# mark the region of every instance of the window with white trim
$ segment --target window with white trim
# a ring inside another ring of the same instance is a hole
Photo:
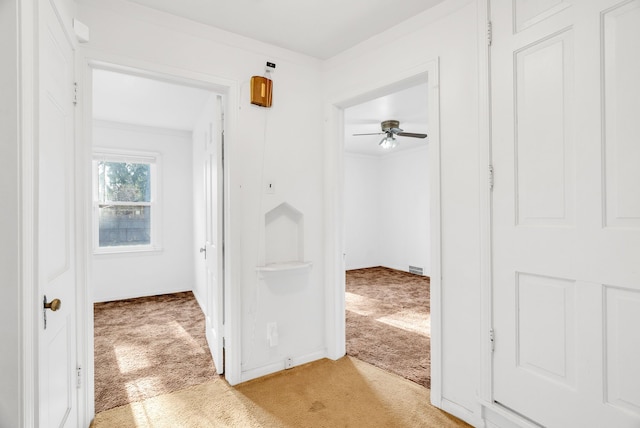
[[[157,169],[159,158],[157,154],[101,151],[94,153],[93,165],[94,237],[94,253],[107,253],[154,250],[159,248],[158,224],[159,212],[157,201],[158,188]]]

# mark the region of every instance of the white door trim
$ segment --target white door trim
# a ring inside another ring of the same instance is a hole
[[[492,208],[492,188],[493,176],[491,148],[490,137],[491,139],[490,70],[489,66],[491,34],[489,0],[477,0],[478,10],[478,55],[479,91],[478,100],[479,128],[478,135],[479,145],[478,149],[479,157],[479,183],[487,183],[479,186],[480,250],[480,324],[481,330],[480,361],[480,381],[479,398],[485,402],[493,402],[492,377],[492,343],[489,335],[493,326],[492,319],[492,251],[491,230]]]
[[[35,427],[39,393],[37,379],[39,357],[36,345],[39,327],[36,302],[38,293],[35,271],[36,267],[35,253],[37,248],[35,244],[35,227],[37,204],[35,197],[36,193],[36,130],[35,111],[38,106],[35,100],[36,63],[35,58],[36,13],[35,2],[20,0],[18,4],[19,79],[18,106],[20,163],[19,167],[20,195],[20,257],[21,261],[20,274],[20,295],[21,323],[20,330],[21,344],[20,373],[21,397],[20,422],[22,427]]]
[[[326,272],[327,284],[326,290],[327,342],[327,353],[329,358],[337,359],[345,355],[345,325],[344,230],[344,133],[343,112],[345,108],[419,83],[428,82],[429,89],[428,102],[428,119],[430,154],[429,161],[431,193],[430,209],[431,213],[431,359],[431,402],[438,407],[442,407],[441,342],[441,210],[439,110],[439,59],[435,58],[414,68],[402,71],[386,80],[370,85],[363,85],[328,102],[325,107],[327,119],[325,127],[325,213],[327,236],[325,255],[327,262]]]
[[[91,226],[92,222],[91,203],[91,179],[92,119],[91,107],[92,103],[92,69],[104,69],[123,72],[189,86],[195,86],[222,94],[225,98],[225,159],[227,166],[233,162],[229,148],[233,143],[237,121],[238,99],[238,82],[202,73],[197,73],[159,64],[136,60],[87,49],[80,49],[77,53],[77,81],[79,86],[77,131],[78,139],[77,177],[85,177],[78,185],[78,196],[77,201],[79,220],[77,227],[83,255],[81,263],[85,273],[79,284],[91,284],[91,259],[92,237]],[[241,342],[240,295],[231,285],[239,264],[238,250],[232,226],[231,208],[231,179],[228,167],[224,171],[224,207],[225,213],[224,238],[226,243],[224,276],[225,298],[225,378],[232,386],[240,382],[241,368]],[[81,293],[78,297],[78,325],[85,325],[85,331],[81,332],[79,348],[79,360],[84,368],[83,386],[85,393],[82,423],[87,427],[95,415],[94,393],[93,322],[93,292],[89,286],[81,287]]]

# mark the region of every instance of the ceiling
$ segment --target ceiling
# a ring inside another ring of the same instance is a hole
[[[96,69],[93,73],[93,115],[94,119],[186,131],[192,131],[203,110],[206,102],[213,92],[202,89],[179,85],[117,72]]]
[[[432,7],[445,0],[248,0],[128,0],[135,3],[166,12],[307,55],[321,59],[327,59]]]
[[[429,138],[423,139],[397,136],[398,145],[395,149],[384,150],[378,144],[384,135],[360,136],[352,136],[356,133],[372,133],[381,132],[380,122],[387,120],[400,120],[400,128],[407,132],[428,134],[427,119],[427,108],[428,84],[424,83],[344,109],[345,139],[345,151],[351,153],[380,156],[393,152],[420,147],[428,143]]]

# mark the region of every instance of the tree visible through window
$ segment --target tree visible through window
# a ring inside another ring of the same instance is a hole
[[[149,246],[153,243],[152,234],[153,201],[152,192],[154,184],[152,180],[154,163],[134,160],[128,161],[102,159],[94,161],[94,170],[97,183],[94,193],[96,197],[97,221],[97,237],[99,250],[110,247],[137,246]]]

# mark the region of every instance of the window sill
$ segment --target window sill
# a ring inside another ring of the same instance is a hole
[[[159,253],[163,251],[163,247],[147,246],[121,246],[117,247],[106,247],[92,250],[94,255],[121,255],[141,253]]]

